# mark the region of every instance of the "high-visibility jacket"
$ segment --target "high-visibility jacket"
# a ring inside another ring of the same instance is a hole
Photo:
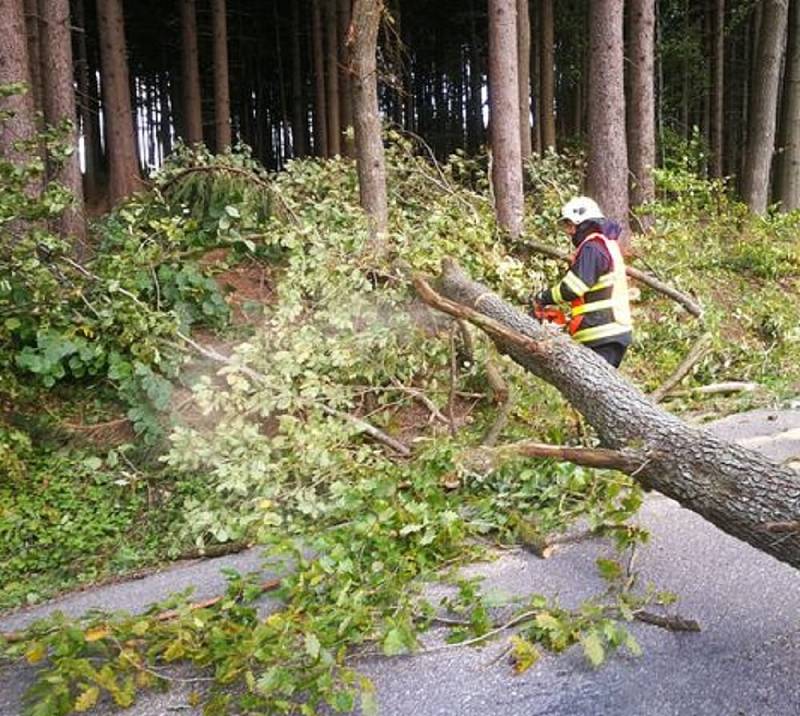
[[[617,242],[609,239],[599,231],[590,233],[581,241],[572,257],[570,269],[561,281],[548,292],[554,303],[570,303],[571,315],[567,330],[577,341],[590,345],[598,345],[603,343],[618,342],[628,345],[631,341],[632,324],[624,259]],[[579,260],[583,252],[591,243],[597,249],[608,259],[602,263],[606,269],[604,273],[592,272],[590,263],[587,270],[586,263]]]

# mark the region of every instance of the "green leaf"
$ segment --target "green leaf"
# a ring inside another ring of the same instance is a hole
[[[408,653],[409,649],[405,642],[403,633],[400,628],[394,627],[386,634],[383,643],[383,651],[386,656],[393,656]]]
[[[99,687],[93,686],[86,689],[76,700],[73,707],[74,711],[79,712],[87,711],[96,705],[100,692]]]
[[[316,635],[312,633],[305,634],[305,648],[306,652],[312,659],[316,659],[319,657],[320,649],[320,642]]]
[[[622,576],[622,567],[619,562],[610,559],[598,558],[596,561],[600,574],[606,581],[616,581]]]
[[[605,650],[601,639],[597,632],[592,631],[582,637],[581,642],[583,646],[585,656],[594,667],[599,667],[603,662],[605,658]]]

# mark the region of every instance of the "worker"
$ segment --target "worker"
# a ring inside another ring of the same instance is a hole
[[[618,242],[621,229],[617,223],[606,218],[597,203],[589,197],[580,196],[570,200],[562,208],[560,225],[570,237],[575,248],[570,267],[563,279],[553,287],[540,292],[534,298],[535,307],[541,312],[541,307],[568,303],[572,307],[566,328],[574,339],[582,343],[615,367],[619,367],[632,339],[632,329],[625,264]]]

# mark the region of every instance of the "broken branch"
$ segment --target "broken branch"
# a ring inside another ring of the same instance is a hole
[[[707,352],[710,347],[711,335],[706,333],[698,340],[690,351],[673,373],[664,383],[650,394],[650,398],[656,403],[660,402],[675,386],[677,386],[690,371],[703,357]]]

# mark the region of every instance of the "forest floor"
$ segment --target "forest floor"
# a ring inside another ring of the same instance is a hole
[[[508,633],[480,648],[444,644],[445,630],[433,630],[424,635],[425,650],[410,657],[365,657],[356,666],[374,680],[382,714],[545,715],[555,716],[669,714],[695,713],[756,716],[797,712],[800,690],[796,676],[800,669],[800,581],[796,570],[727,535],[665,497],[650,492],[639,514],[639,522],[651,532],[651,541],[638,549],[635,568],[641,580],[679,595],[676,614],[699,621],[700,633],[678,633],[639,623],[630,626],[645,653],[639,658],[617,655],[598,670],[591,669],[577,646],[559,656],[547,656],[519,677],[503,656],[508,644]],[[138,611],[172,592],[194,584],[198,600],[224,591],[223,567],[246,572],[260,569],[262,558],[259,548],[236,555],[181,564],[139,579],[70,594],[46,604],[0,617],[0,631],[16,630],[55,610],[77,615],[92,607]],[[609,554],[613,548],[601,538],[564,545],[545,561],[523,550],[504,550],[493,562],[471,566],[467,572],[485,576],[485,588],[509,594],[536,592],[557,597],[563,606],[573,606],[605,588],[595,566],[595,558]],[[705,427],[721,436],[760,451],[780,463],[800,459],[800,408],[781,411],[764,409],[727,417]],[[180,681],[193,675],[178,667],[170,691],[145,695],[127,713],[133,716],[160,716],[173,713],[201,713],[189,705],[189,693],[202,689],[202,683]],[[0,716],[21,714],[21,697],[32,676],[33,668],[14,665],[0,669]],[[431,585],[431,595],[447,588]],[[277,603],[264,599],[265,611]],[[106,705],[97,713],[113,713]]]

